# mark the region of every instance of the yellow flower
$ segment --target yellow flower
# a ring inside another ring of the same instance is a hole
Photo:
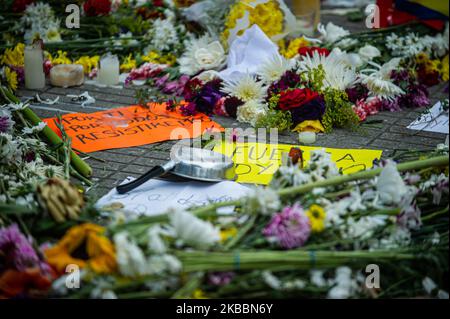
[[[104,236],[105,229],[97,225],[88,223],[72,227],[56,245],[44,251],[48,263],[60,272],[64,272],[67,265],[71,264],[75,264],[82,268],[88,267],[98,273],[112,273],[117,270],[116,256],[114,247],[110,240]]]
[[[52,63],[52,65],[65,64],[71,64],[72,62],[67,56],[67,52],[63,52],[62,50],[59,50],[57,51],[57,55],[54,59],[53,57],[50,53],[49,55],[49,59]]]
[[[14,91],[17,89],[18,85],[18,81],[17,74],[16,72],[11,70],[9,67],[5,67],[4,70],[5,76],[9,87]]]
[[[122,64],[121,63],[120,70],[123,72],[127,72],[135,68],[136,68],[136,60],[134,59],[132,59],[132,55],[131,54],[127,57],[126,57]]]
[[[233,5],[225,22],[225,29],[222,35],[223,42],[226,43],[230,34],[230,30],[236,27],[238,20],[244,17],[246,11],[249,11],[249,27],[256,24],[270,37],[282,33],[283,29],[284,16],[276,0],[271,0],[266,3],[260,4],[254,8],[248,4],[248,0],[244,1],[240,1]],[[241,30],[238,34],[239,36],[244,32]]]
[[[306,213],[306,216],[310,219],[311,225],[311,230],[314,232],[322,232],[325,228],[324,219],[325,221],[326,214],[324,210],[321,206],[314,204],[309,209]]]
[[[307,120],[298,124],[293,130],[295,132],[304,132],[306,131],[320,133],[325,131],[325,130],[322,124],[319,120]]]
[[[443,59],[441,62],[440,67],[438,71],[441,77],[444,82],[449,81],[449,55],[447,54]]]
[[[25,46],[23,43],[19,43],[12,49],[6,49],[3,56],[1,56],[0,60],[0,64],[6,64],[8,65],[21,67],[24,66],[24,52]]]
[[[236,236],[238,231],[237,232],[237,228],[233,227],[228,229],[220,231],[221,242],[224,242]]]
[[[196,289],[193,293],[193,299],[208,299],[205,294],[203,290],[199,289]]]
[[[298,50],[302,47],[309,46],[310,42],[303,37],[301,37],[290,41],[288,47],[284,49],[285,48],[280,48],[280,53],[287,58],[290,59],[297,55],[298,54]]]
[[[100,58],[97,54],[97,56],[93,56],[91,57],[87,56],[83,56],[74,62],[74,64],[79,64],[83,66],[84,72],[85,74],[89,74],[92,70],[93,68],[97,67]]]
[[[143,62],[158,63],[158,60],[160,57],[158,53],[154,51],[150,51],[147,55],[142,56],[141,58]]]
[[[423,52],[422,52],[418,54],[417,53],[416,59],[416,63],[421,64],[422,64],[426,63],[429,59],[427,54]]]

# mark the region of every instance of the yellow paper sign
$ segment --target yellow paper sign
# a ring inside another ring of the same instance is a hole
[[[215,146],[214,151],[215,151],[231,157],[236,165],[237,182],[242,183],[260,184],[265,185],[269,184],[282,162],[282,154],[289,151],[294,147],[300,148],[303,153],[303,158],[306,164],[308,163],[311,151],[323,149],[330,154],[332,159],[336,164],[338,168],[342,170],[343,174],[348,174],[373,167],[374,159],[380,159],[382,154],[382,150],[352,149],[341,149],[318,147],[313,147],[283,144],[271,144],[250,142],[248,143],[235,143],[227,142]]]

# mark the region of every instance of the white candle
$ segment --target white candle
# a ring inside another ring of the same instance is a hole
[[[109,85],[117,85],[119,82],[120,67],[119,60],[117,56],[108,54],[101,59],[99,65],[98,75],[97,80],[100,84]]]
[[[300,143],[305,144],[312,144],[316,142],[316,133],[314,132],[300,132],[299,135],[299,139]]]
[[[40,89],[45,87],[45,75],[43,65],[44,60],[43,56],[43,52],[41,47],[39,43],[30,46],[26,46],[24,53],[24,62],[25,84],[26,89]]]
[[[84,80],[84,73],[83,66],[78,64],[60,64],[62,65],[57,65],[52,68],[50,72],[50,81],[53,86],[63,87],[65,88],[73,86],[78,86],[83,84]]]

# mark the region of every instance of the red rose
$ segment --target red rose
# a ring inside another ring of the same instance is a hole
[[[164,4],[163,0],[153,0],[153,5],[159,7],[163,7],[164,5]]]
[[[282,110],[288,110],[296,108],[301,106],[305,104],[318,97],[318,93],[315,92],[307,88],[303,89],[286,90],[280,93],[280,98],[278,103],[278,107]]]
[[[331,53],[330,52],[329,50],[325,48],[315,47],[302,47],[300,48],[299,48],[298,52],[301,56],[305,56],[307,55],[312,56],[314,52],[318,52],[319,55],[323,55],[327,56]]]
[[[34,2],[34,0],[15,0],[12,5],[12,11],[16,13],[20,13],[24,11],[25,11],[26,7],[30,4]]]
[[[88,0],[83,4],[84,11],[87,16],[92,16],[107,15],[110,13],[111,9],[111,1],[109,0]]]

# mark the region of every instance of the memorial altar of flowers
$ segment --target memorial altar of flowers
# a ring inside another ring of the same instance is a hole
[[[429,105],[428,87],[448,80],[448,26],[438,33],[413,25],[351,35],[348,31],[331,23],[319,25],[317,38],[296,34],[298,27],[292,14],[283,1],[194,1],[82,1],[81,29],[74,31],[63,27],[58,17],[66,5],[65,1],[35,1],[16,0],[3,2],[0,25],[15,25],[2,34],[0,112],[0,298],[267,298],[297,297],[338,298],[382,298],[415,297],[448,298],[448,192],[448,146],[440,145],[431,152],[399,152],[394,158],[376,162],[373,169],[343,176],[325,151],[315,151],[307,165],[294,156],[280,168],[268,188],[256,187],[242,199],[183,210],[171,210],[160,216],[140,216],[117,205],[98,208],[85,192],[92,170],[71,147],[70,141],[61,126],[62,138],[52,132],[14,92],[24,84],[24,45],[38,37],[45,43],[45,71],[59,64],[81,64],[86,77],[95,78],[100,58],[106,52],[118,53],[125,85],[143,86],[142,99],[169,99],[186,116],[200,113],[234,117],[240,122],[254,126],[299,131],[329,132],[334,128],[356,129],[369,116],[383,110],[393,111]],[[383,268],[381,286],[367,280],[367,265]],[[68,288],[72,266],[81,271],[81,289]],[[220,207],[233,207],[233,214],[222,215]]]

